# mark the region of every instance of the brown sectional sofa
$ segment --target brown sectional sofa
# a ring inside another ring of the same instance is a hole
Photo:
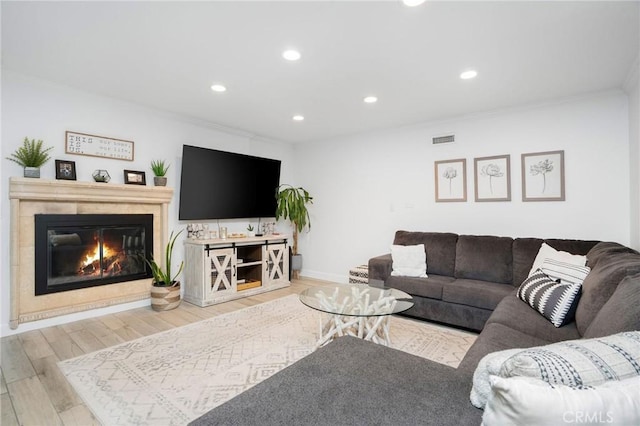
[[[425,279],[391,277],[390,255],[370,260],[370,278],[409,292],[417,303],[409,313],[414,316],[482,331],[457,369],[352,337],[341,337],[194,421],[192,425],[246,425],[259,423],[263,425],[301,424],[326,425],[385,425],[390,424],[455,425],[477,425],[481,423],[483,411],[472,406],[469,398],[474,370],[482,357],[495,351],[544,345],[563,340],[606,336],[624,331],[640,330],[640,253],[619,244],[606,242],[476,236],[398,231],[395,243],[408,245],[425,243],[429,277]],[[584,282],[574,321],[558,328],[515,296],[516,289],[525,278],[543,241],[556,249],[576,254],[585,254],[591,271]]]

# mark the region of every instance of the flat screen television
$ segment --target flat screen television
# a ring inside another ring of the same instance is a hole
[[[279,185],[281,161],[235,153],[187,145],[183,145],[182,166],[180,187],[179,220],[202,220],[274,217],[277,205],[275,191]]]

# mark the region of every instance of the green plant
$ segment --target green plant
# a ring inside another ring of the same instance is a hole
[[[180,230],[175,236],[173,230],[169,236],[169,240],[165,252],[164,270],[161,265],[158,265],[152,255],[151,260],[144,258],[145,262],[150,266],[154,280],[154,286],[163,287],[169,287],[175,285],[175,280],[182,271],[184,264],[184,260],[180,265],[178,272],[172,277],[171,271],[172,265],[172,253],[174,244],[177,238],[184,230]]]
[[[165,160],[152,160],[151,164],[151,168],[155,176],[160,177],[164,177],[170,165],[166,165]]]
[[[254,230],[254,228],[250,223],[247,227],[247,231],[249,232],[253,232]]]
[[[311,227],[310,217],[307,208],[307,204],[313,204],[313,197],[302,187],[295,188],[287,184],[283,184],[278,187],[276,191],[277,206],[276,213],[276,220],[283,218],[291,221],[294,229],[293,236],[293,254],[298,255],[298,233],[303,231],[306,226]]]
[[[39,168],[50,160],[49,151],[53,149],[53,147],[49,147],[43,150],[43,141],[34,139],[30,140],[26,136],[22,146],[17,149],[14,153],[10,154],[10,157],[6,157],[7,159],[16,163],[23,167],[32,167]]]

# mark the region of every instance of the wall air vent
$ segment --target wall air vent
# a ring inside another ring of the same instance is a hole
[[[451,135],[440,136],[434,137],[432,139],[432,144],[436,145],[437,144],[442,144],[451,143],[455,142],[455,135],[451,134]]]

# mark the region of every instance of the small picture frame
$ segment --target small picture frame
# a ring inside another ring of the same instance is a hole
[[[511,201],[511,182],[510,155],[498,155],[500,156],[480,157],[474,159],[474,176],[475,202],[490,202]]]
[[[144,171],[124,170],[124,183],[127,184],[142,185],[146,185],[146,176]]]
[[[77,180],[76,175],[76,167],[74,161],[62,160],[55,160],[56,174],[56,179],[61,180]]]
[[[552,151],[522,154],[522,199],[524,202],[533,201],[565,201],[565,184],[564,153],[563,149],[556,151]]]
[[[435,161],[434,165],[435,179],[435,202],[467,202],[466,167],[466,159],[455,159],[449,160]]]

